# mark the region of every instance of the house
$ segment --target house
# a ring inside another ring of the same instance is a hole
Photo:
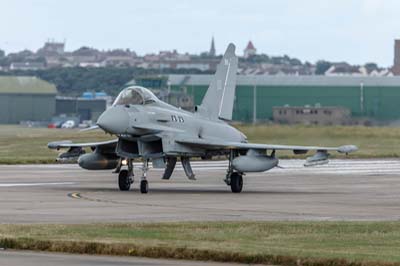
[[[249,41],[245,49],[244,50],[244,58],[247,58],[251,56],[256,54],[257,53],[257,49],[254,46],[252,42],[253,41]]]

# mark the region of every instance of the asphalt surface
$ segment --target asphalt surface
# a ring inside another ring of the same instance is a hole
[[[75,255],[55,253],[44,253],[20,251],[0,251],[0,265],[11,266],[72,266],[76,265],[85,266],[157,266],[172,265],[181,266],[216,266],[239,265],[239,264],[218,263],[208,262],[198,262],[179,260],[153,259],[133,257],[100,256],[80,255]]]
[[[226,162],[194,162],[193,167],[198,181],[187,180],[180,166],[169,181],[161,180],[162,170],[151,169],[148,173],[150,192],[142,195],[138,190],[139,182],[135,182],[132,191],[122,192],[117,189],[117,176],[109,171],[89,171],[81,169],[75,165],[0,165],[0,223],[81,223],[104,222],[143,222],[225,220],[398,220],[400,216],[400,160],[389,159],[387,160],[332,160],[330,164],[307,169],[302,166],[303,160],[282,160],[280,164],[284,169],[277,168],[264,173],[247,174],[244,178],[244,191],[239,194],[233,194],[223,181],[226,169]]]

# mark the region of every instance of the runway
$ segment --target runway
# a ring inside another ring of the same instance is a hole
[[[117,176],[109,171],[89,171],[81,169],[76,165],[0,165],[0,223],[81,223],[104,222],[133,222],[249,220],[400,220],[400,160],[394,159],[385,160],[332,160],[330,164],[311,168],[302,167],[304,160],[281,160],[280,165],[283,169],[276,168],[264,173],[247,174],[244,178],[244,191],[239,194],[233,194],[223,181],[226,170],[227,162],[193,162],[193,168],[198,181],[189,181],[179,165],[170,180],[161,180],[162,171],[153,168],[148,172],[150,194],[140,194],[138,188],[139,182],[134,182],[132,191],[122,192],[117,189]],[[136,175],[140,174],[138,169]]]

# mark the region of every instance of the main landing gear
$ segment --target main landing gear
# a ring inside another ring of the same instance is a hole
[[[227,172],[226,179],[224,180],[227,185],[231,187],[231,191],[234,193],[239,193],[242,191],[243,187],[243,174],[239,172],[235,172],[232,165],[232,161],[234,158],[234,153],[232,150],[229,156],[229,163]]]
[[[129,177],[129,171],[124,169],[119,172],[118,181],[119,189],[122,191],[127,191],[129,190],[132,183],[133,183],[133,179]]]
[[[118,181],[119,189],[122,191],[127,191],[129,190],[131,185],[134,181],[133,176],[134,178],[133,169],[133,165],[132,160],[127,159],[126,161],[128,168],[129,169],[125,169],[121,170],[122,164],[123,164],[121,159],[120,161],[115,172],[119,172]]]
[[[243,185],[243,181],[242,174],[241,174],[237,172],[233,172],[230,177],[230,183],[231,191],[234,193],[240,193],[242,191]]]
[[[115,172],[120,174],[118,176],[118,181],[119,189],[122,191],[126,191],[130,190],[131,185],[134,181],[133,164],[132,159],[128,159],[125,161],[129,169],[125,169],[121,170],[123,164],[121,159],[121,161],[118,165]],[[148,182],[146,178],[148,169],[148,165],[149,161],[147,158],[143,163],[142,170],[142,174],[140,184],[140,192],[145,194],[148,193]]]

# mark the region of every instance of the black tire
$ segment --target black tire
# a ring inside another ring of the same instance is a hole
[[[131,181],[129,177],[129,173],[128,170],[121,170],[119,174],[118,182],[119,186],[119,189],[122,191],[127,191],[129,190],[131,185]]]
[[[144,194],[148,193],[148,181],[146,180],[142,180],[140,183],[140,192]]]
[[[242,175],[236,172],[232,173],[230,178],[231,182],[230,184],[231,188],[231,191],[234,193],[240,193],[242,191],[243,185],[243,180]]]

